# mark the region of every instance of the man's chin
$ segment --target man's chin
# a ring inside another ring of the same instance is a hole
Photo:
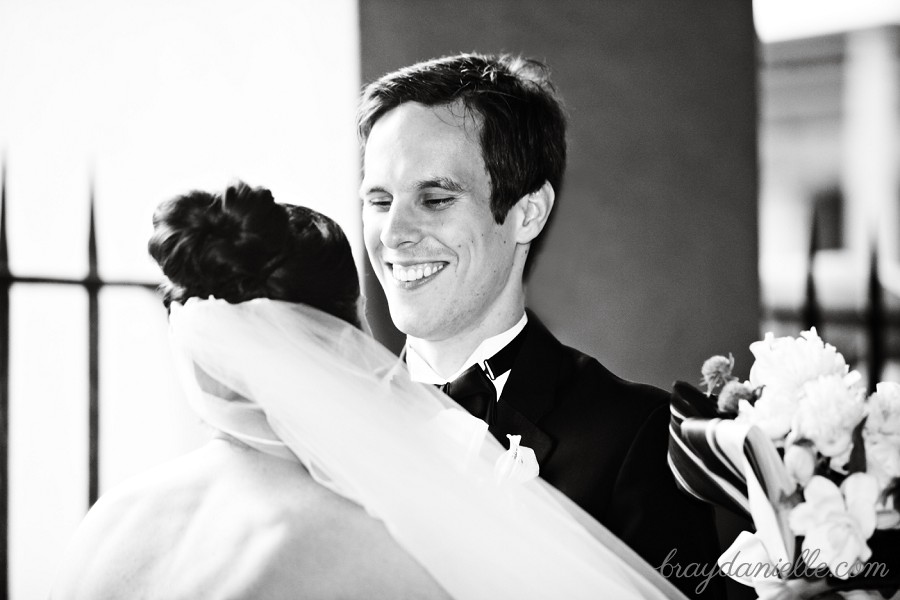
[[[391,318],[396,328],[404,334],[410,337],[422,339],[431,339],[436,331],[439,329],[440,324],[426,314],[419,314],[406,310],[397,310],[391,309]],[[434,310],[428,311],[433,314]]]

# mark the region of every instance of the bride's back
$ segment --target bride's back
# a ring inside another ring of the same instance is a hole
[[[298,463],[277,458],[224,440],[214,440],[202,449],[136,479],[104,496],[89,514],[75,538],[52,597],[60,599],[146,598],[185,599],[220,598],[418,598],[447,597],[431,577],[394,542],[381,523],[371,518],[360,507],[315,483]]]

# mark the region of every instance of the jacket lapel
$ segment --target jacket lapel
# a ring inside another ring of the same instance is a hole
[[[538,463],[542,464],[555,446],[555,441],[536,424],[553,408],[561,361],[562,346],[531,311],[527,311],[528,321],[525,339],[513,366],[497,406],[496,419],[490,430],[506,447],[510,446],[507,434],[522,436],[521,444],[534,450]]]

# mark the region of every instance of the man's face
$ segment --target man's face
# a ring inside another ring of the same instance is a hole
[[[405,103],[383,115],[375,124],[368,138],[364,157],[365,173],[361,189],[365,241],[370,260],[387,297],[393,322],[402,332],[417,338],[438,341],[462,334],[499,317],[522,282],[511,278],[516,245],[513,218],[498,226],[490,211],[491,182],[484,163],[478,139],[478,123],[459,106],[427,107],[417,103]]]

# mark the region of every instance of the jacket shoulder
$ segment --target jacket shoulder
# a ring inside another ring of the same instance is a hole
[[[663,406],[668,407],[671,396],[670,392],[649,384],[630,381],[613,373],[595,358],[571,347],[560,344],[559,398],[564,399],[571,396],[591,396],[597,401],[618,405],[621,410],[638,415],[646,416]]]

